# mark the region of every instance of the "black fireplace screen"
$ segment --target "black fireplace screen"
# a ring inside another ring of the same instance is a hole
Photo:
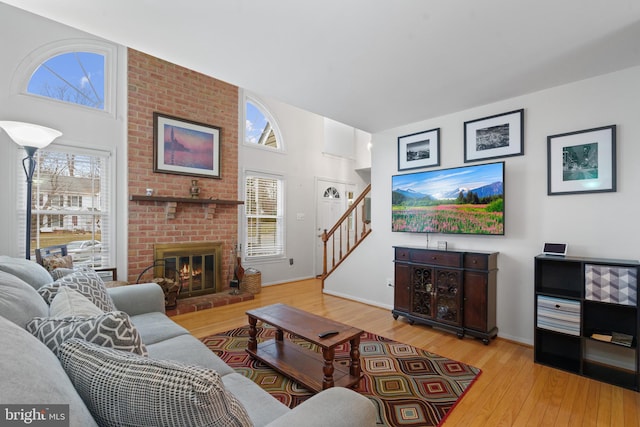
[[[181,298],[215,292],[216,291],[215,268],[215,258],[214,254],[205,254],[203,255],[175,256],[169,256],[164,258],[165,271],[167,276],[179,274],[179,280],[182,284],[182,288],[179,295]]]

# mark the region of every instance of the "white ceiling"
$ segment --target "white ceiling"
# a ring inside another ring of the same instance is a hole
[[[325,0],[321,2],[305,0],[93,0],[9,0],[4,2],[250,90],[370,132],[375,132],[640,64],[640,0]]]

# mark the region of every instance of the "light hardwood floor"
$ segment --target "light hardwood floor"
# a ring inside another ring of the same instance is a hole
[[[242,326],[247,324],[246,310],[275,303],[284,303],[329,318],[478,367],[484,371],[448,417],[444,426],[634,426],[640,426],[640,393],[635,392],[533,363],[533,348],[504,340],[499,337],[486,346],[479,340],[467,337],[460,339],[454,334],[418,325],[409,325],[404,319],[394,320],[389,310],[323,294],[320,280],[310,280],[266,287],[251,301],[176,316],[171,318],[199,338]]]

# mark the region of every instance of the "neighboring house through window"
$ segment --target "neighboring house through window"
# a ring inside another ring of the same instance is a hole
[[[52,146],[37,151],[37,168],[34,175],[33,186],[32,229],[32,249],[66,243],[74,260],[74,266],[84,265],[94,267],[113,265],[109,247],[112,218],[112,212],[109,205],[111,181],[111,156],[109,152],[61,146]],[[24,189],[21,198],[26,196]]]
[[[247,144],[279,151],[283,151],[282,139],[280,135],[279,129],[273,118],[266,108],[257,100],[249,96],[246,96],[245,107],[245,143]]]

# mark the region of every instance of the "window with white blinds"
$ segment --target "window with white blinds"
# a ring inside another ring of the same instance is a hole
[[[63,244],[67,245],[69,254],[73,257],[74,266],[105,267],[113,265],[115,260],[110,243],[113,235],[112,225],[113,221],[111,205],[111,153],[107,151],[83,149],[74,147],[56,146],[36,151],[37,167],[34,175],[32,194],[32,218],[31,245],[32,251],[38,248]],[[19,170],[19,200],[26,200],[26,188],[24,171]],[[20,223],[25,226],[25,208],[21,213]],[[20,239],[22,248],[24,252],[24,239]],[[24,231],[18,235],[24,236]]]
[[[247,258],[276,257],[284,255],[284,228],[283,205],[283,194],[284,180],[279,176],[246,171],[245,176],[245,217],[246,221],[245,248],[245,254]]]

